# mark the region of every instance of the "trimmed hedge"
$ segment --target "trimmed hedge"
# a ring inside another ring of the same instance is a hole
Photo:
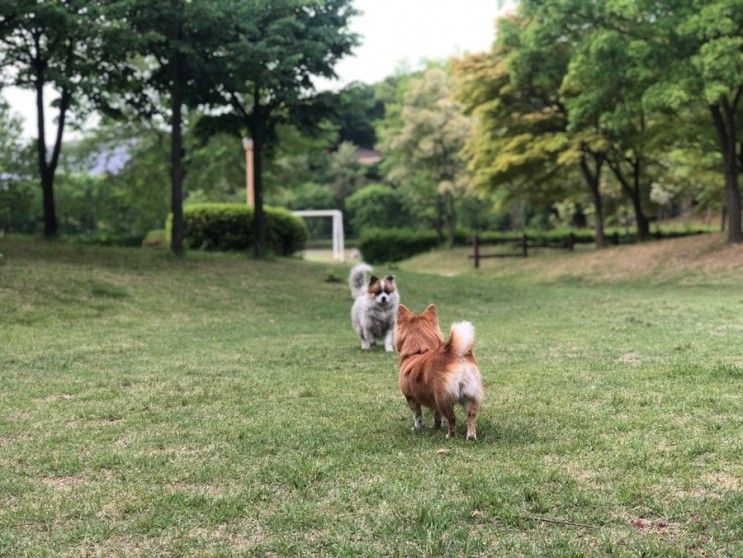
[[[380,263],[397,261],[405,259],[419,253],[432,249],[440,244],[439,238],[435,231],[425,230],[399,229],[393,228],[389,229],[365,229],[358,241],[358,247],[366,261],[373,263]]]
[[[184,242],[187,247],[193,249],[227,251],[235,250],[244,251],[253,246],[252,231],[253,209],[240,204],[218,203],[198,203],[184,206]],[[268,248],[275,253],[287,256],[303,249],[308,236],[306,225],[302,219],[281,208],[265,207],[266,225],[266,239]],[[167,235],[169,240],[172,227],[172,215],[169,215],[167,223]]]

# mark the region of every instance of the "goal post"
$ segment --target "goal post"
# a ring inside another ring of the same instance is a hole
[[[305,210],[291,211],[294,215],[305,218],[312,217],[328,217],[332,219],[332,245],[333,259],[341,262],[345,261],[345,250],[343,224],[343,216],[340,210],[335,209],[331,210]]]

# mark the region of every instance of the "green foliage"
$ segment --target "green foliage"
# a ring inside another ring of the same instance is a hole
[[[455,199],[468,184],[469,178],[461,151],[472,126],[472,119],[463,113],[461,105],[453,98],[453,81],[448,69],[432,66],[421,75],[398,81],[393,99],[386,107],[385,118],[379,123],[378,130],[381,151],[387,160],[385,167],[387,180],[406,189],[413,188],[412,196],[432,204],[435,212],[434,223],[441,236],[445,225],[452,243],[457,221]]]
[[[305,4],[287,0],[262,0],[233,3],[229,23],[219,32],[220,52],[207,63],[210,73],[206,86],[211,90],[210,106],[219,109],[229,105],[229,112],[222,111],[209,120],[211,129],[237,133],[248,132],[254,144],[256,225],[255,252],[260,255],[265,241],[263,211],[264,188],[263,183],[263,149],[275,145],[278,125],[288,122],[302,129],[315,129],[327,114],[327,106],[312,97],[316,77],[334,78],[334,66],[358,41],[348,28],[350,18],[356,13],[349,0],[327,0]]]
[[[311,182],[307,182],[292,190],[286,189],[282,190],[283,196],[273,198],[279,200],[281,206],[285,206],[295,210],[324,209],[331,209],[335,208],[335,199],[331,187]],[[316,239],[330,239],[332,232],[332,224],[330,220],[326,218],[306,218],[305,221],[311,238]]]
[[[360,189],[346,200],[346,205],[352,225],[357,232],[362,232],[368,228],[388,228],[403,227],[409,223],[409,217],[405,203],[405,198],[399,190],[383,184],[370,184]]]
[[[290,207],[297,210],[308,209],[330,209],[334,208],[334,198],[332,190],[327,186],[311,182],[308,182],[301,185],[292,192]]]
[[[142,247],[152,247],[163,248],[167,246],[168,237],[168,233],[166,229],[155,229],[148,232],[142,241]]]
[[[184,206],[185,244],[190,249],[231,251],[235,250],[245,251],[253,245],[252,229],[253,211],[246,206],[238,204],[214,203],[204,203]],[[287,256],[303,249],[308,236],[307,229],[303,221],[284,209],[266,207],[267,243],[269,249],[278,254]],[[166,227],[169,236],[170,217]]]
[[[550,19],[533,19],[520,15],[499,20],[497,36],[491,52],[468,56],[454,63],[457,86],[456,93],[465,110],[475,117],[476,125],[464,148],[473,177],[472,187],[481,191],[506,190],[510,199],[542,200],[563,197],[565,193],[554,194],[562,188],[564,173],[558,160],[561,153],[574,147],[565,135],[566,117],[558,93],[570,56],[569,46],[561,39],[565,30],[556,28]]]
[[[333,96],[332,101],[330,120],[337,126],[338,142],[348,142],[361,147],[371,149],[375,146],[377,139],[373,123],[384,116],[384,104],[376,98],[374,86],[358,82],[353,82],[346,86]]]
[[[288,206],[296,189],[309,182],[323,183],[328,180],[328,167],[331,159],[327,148],[336,142],[337,132],[332,123],[321,123],[317,129],[307,132],[288,124],[277,125],[275,143],[268,152],[268,156],[264,162],[264,171],[263,175],[266,194],[266,202],[270,205]],[[335,207],[333,203],[320,207],[325,208]],[[239,169],[245,169],[242,163]]]
[[[40,192],[37,184],[27,181],[4,177],[0,179],[0,231],[4,232],[27,233],[35,233],[38,225],[40,209]]]
[[[123,72],[118,71],[118,64],[123,57],[120,49],[127,27],[117,25],[109,10],[111,3],[74,0],[65,2],[20,0],[0,2],[0,69],[3,75],[3,84],[33,90],[37,96],[36,117],[38,122],[36,142],[38,155],[36,176],[40,179],[43,196],[44,233],[48,237],[55,237],[58,231],[54,194],[54,183],[62,148],[63,133],[70,111],[74,110],[78,118],[85,116],[95,104],[106,106],[102,99],[122,81]],[[47,134],[46,123],[50,111],[55,115],[56,127],[52,134]],[[47,135],[55,137],[52,144],[47,147]],[[47,97],[52,90],[54,98]]]
[[[346,199],[364,185],[366,181],[365,170],[359,161],[357,155],[357,146],[347,142],[342,142],[336,151],[331,154],[328,171],[329,182],[334,194],[336,207],[343,210],[345,206]]]
[[[60,231],[67,235],[81,234],[143,237],[149,230],[163,227],[169,208],[168,193],[168,177],[167,140],[159,135],[143,134],[138,137],[122,137],[118,138],[107,136],[108,129],[103,129],[90,136],[87,141],[69,149],[57,182],[57,195],[60,212]],[[115,150],[117,145],[124,145],[128,159],[122,168],[113,174],[106,173],[96,176],[88,174],[92,162]]]
[[[33,155],[24,143],[22,137],[22,119],[11,110],[7,103],[0,96],[0,232],[15,232],[30,233],[35,232],[40,211],[40,193],[38,185],[31,183],[35,164]]]

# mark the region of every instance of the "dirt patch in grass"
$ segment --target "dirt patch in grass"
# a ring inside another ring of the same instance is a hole
[[[237,494],[241,490],[242,486],[230,484],[219,485],[211,484],[199,484],[180,482],[167,484],[170,491],[185,493],[193,495],[198,495],[207,496],[215,498],[223,498]]]
[[[77,475],[72,475],[70,476],[59,476],[47,477],[41,480],[47,486],[60,490],[70,490],[88,483],[84,477]]]
[[[75,396],[70,394],[60,394],[58,395],[50,395],[40,399],[45,402],[55,402],[60,401],[71,400],[75,398]]]
[[[703,479],[706,483],[715,489],[724,492],[739,492],[741,485],[741,479],[730,474],[722,472],[716,472],[704,476]]]
[[[631,353],[626,353],[622,355],[618,358],[618,362],[626,365],[635,366],[639,365],[641,361],[639,355],[633,352],[629,352]]]
[[[228,545],[232,551],[245,552],[256,546],[265,542],[266,536],[256,519],[249,518],[245,518],[235,525],[221,524],[216,526],[206,527],[199,527],[191,530],[189,534],[191,538],[195,538],[202,542],[213,544]]]

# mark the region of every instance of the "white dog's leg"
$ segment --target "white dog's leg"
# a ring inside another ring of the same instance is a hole
[[[389,329],[385,337],[385,351],[389,352],[393,352],[394,350],[394,329]]]
[[[367,350],[371,349],[372,344],[367,338],[363,337],[362,336],[361,342],[361,346],[362,350]]]

